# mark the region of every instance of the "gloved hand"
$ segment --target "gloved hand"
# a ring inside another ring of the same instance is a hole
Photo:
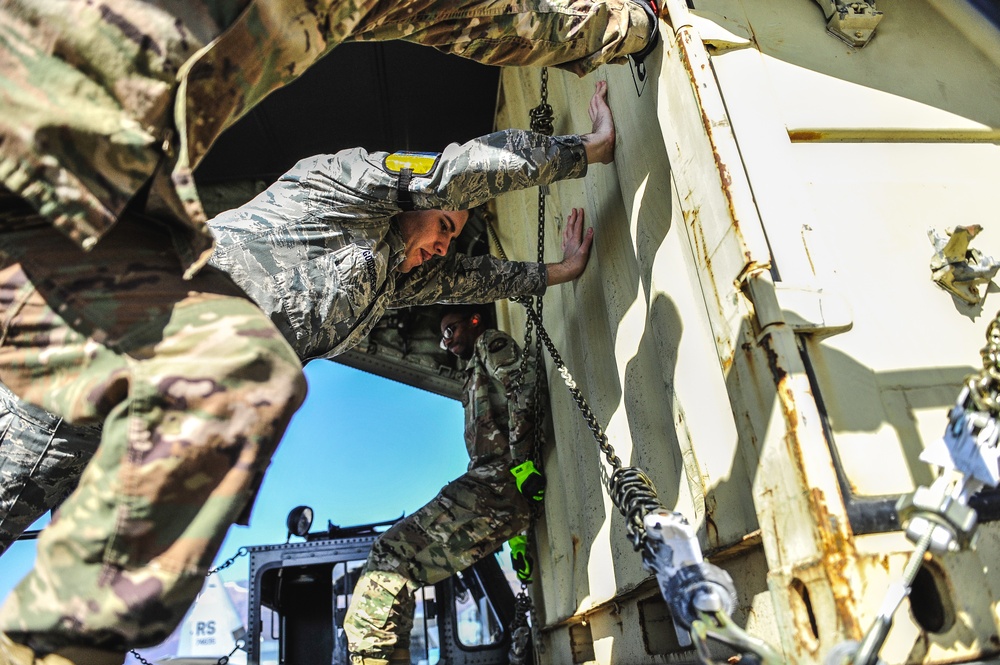
[[[544,492],[546,485],[546,480],[543,474],[539,471],[531,460],[528,460],[511,468],[510,472],[514,475],[517,488],[520,493],[527,498],[539,502],[544,499]]]
[[[533,567],[533,558],[528,554],[527,547],[527,538],[523,535],[519,535],[512,538],[508,541],[511,551],[511,560],[512,566],[519,580],[525,583],[532,583]]]

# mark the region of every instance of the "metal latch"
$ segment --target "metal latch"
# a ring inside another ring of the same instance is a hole
[[[988,282],[997,274],[1000,263],[976,249],[969,247],[970,241],[982,231],[982,226],[975,224],[967,226],[957,226],[952,230],[947,231],[947,235],[942,235],[933,229],[928,229],[928,236],[936,252],[930,262],[933,281],[965,302],[975,306],[982,301],[983,295],[979,286]]]
[[[748,275],[744,283],[753,306],[758,328],[758,338],[768,333],[770,327],[779,324],[788,325],[798,334],[808,334],[818,337],[825,337],[848,331],[853,327],[853,314],[849,303],[842,295],[811,286],[799,286],[784,282],[773,282],[766,271],[761,270]]]
[[[854,47],[863,47],[870,41],[878,24],[884,15],[876,9],[874,0],[866,0],[854,2],[846,2],[842,0],[816,0],[823,10],[825,15],[828,20],[827,31]]]

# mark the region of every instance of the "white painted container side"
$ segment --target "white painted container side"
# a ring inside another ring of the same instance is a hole
[[[782,650],[788,663],[819,663],[839,642],[862,638],[913,546],[890,521],[895,498],[933,480],[935,470],[917,456],[940,435],[964,378],[980,368],[986,328],[1000,306],[1000,290],[991,282],[981,304],[969,306],[931,281],[929,231],[981,224],[971,246],[1000,259],[1000,32],[963,0],[878,1],[883,17],[870,44],[856,49],[827,34],[821,5],[804,0],[697,0],[694,11],[669,2],[660,28],[664,39],[641,83],[630,65],[610,65],[583,79],[551,70],[548,87],[558,134],[588,131],[587,103],[597,79],[608,80],[618,135],[615,163],[592,166],[586,178],[553,187],[547,203],[546,260],[559,260],[559,236],[570,207],[582,207],[597,233],[591,264],[578,282],[550,289],[544,300],[544,323],[623,464],[640,466],[654,480],[661,502],[698,525],[705,554],[732,574],[740,597],[735,621]],[[659,593],[625,535],[624,521],[604,493],[602,455],[550,361],[552,440],[544,459],[550,482],[538,534],[539,582],[535,589],[543,664],[695,662],[694,652],[679,647]],[[940,663],[995,659],[999,649],[1000,528],[981,523],[977,550],[926,559],[918,586],[898,611],[881,657],[888,663]],[[535,191],[501,196],[496,207],[500,242],[511,258],[535,259],[537,215]],[[539,103],[539,71],[510,69],[503,74],[497,127],[528,127],[528,110]],[[520,335],[525,321],[519,304],[501,307],[501,325]]]

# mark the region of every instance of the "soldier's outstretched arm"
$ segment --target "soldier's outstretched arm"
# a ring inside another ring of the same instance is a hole
[[[423,209],[461,210],[479,205],[504,193],[584,176],[590,163],[608,163],[614,159],[615,130],[611,110],[606,101],[607,85],[605,81],[598,81],[588,109],[593,124],[590,132],[580,135],[548,136],[524,130],[512,129],[495,132],[460,145],[452,144],[443,151],[431,172],[424,176],[414,175],[407,189],[414,206]]]
[[[584,211],[575,207],[569,214],[562,238],[563,260],[557,263],[540,264],[532,262],[506,261],[489,255],[471,256],[456,254],[420,266],[407,275],[399,284],[390,307],[395,308],[446,302],[457,303],[486,303],[501,299],[543,294],[547,287],[573,280],[580,276],[587,265],[593,240],[593,229],[584,229]]]

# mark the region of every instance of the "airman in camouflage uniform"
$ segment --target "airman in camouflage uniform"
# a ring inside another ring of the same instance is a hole
[[[75,487],[84,468],[95,452],[100,439],[100,429],[95,426],[75,426],[44,410],[21,401],[0,383],[0,555],[42,514],[62,502]]]
[[[10,373],[35,400],[90,423],[109,411],[98,455],[39,542],[39,562],[0,611],[0,626],[20,644],[92,662],[113,662],[128,645],[160,642],[181,618],[228,526],[245,505],[301,392],[301,373],[276,362],[283,339],[243,298],[246,292],[270,317],[301,359],[335,356],[361,339],[385,308],[449,300],[482,301],[543,291],[545,286],[575,278],[585,264],[592,236],[578,227],[563,262],[547,265],[500,262],[492,257],[431,259],[444,253],[467,219],[466,211],[427,209],[431,204],[454,209],[475,205],[500,192],[584,174],[588,161],[613,154],[613,124],[605,103],[606,118],[595,118],[596,131],[586,136],[548,137],[518,131],[500,132],[446,151],[428,177],[412,179],[409,193],[417,210],[400,212],[395,176],[381,168],[385,154],[352,151],[305,160],[252,202],[212,221],[219,238],[213,263],[182,284],[189,291],[179,304],[169,284],[167,262],[176,259],[155,227],[119,223],[91,252],[99,259],[98,280],[70,258],[71,242],[48,232],[31,216],[25,230],[0,235],[0,248],[19,261],[0,274],[0,297],[20,307],[11,328],[24,340],[46,325],[68,341],[45,367],[51,374],[41,381]],[[0,656],[31,663],[28,650],[0,635]],[[239,427],[256,422],[265,425],[269,449],[259,439],[245,440]],[[235,410],[227,387],[238,375],[249,388]],[[120,399],[123,387],[142,388],[135,397]],[[185,423],[185,410],[197,412],[195,430]],[[80,334],[62,317],[65,312],[88,333]],[[93,306],[132,301],[132,307]],[[178,361],[177,353],[192,359],[189,367]],[[32,357],[21,368],[42,366]],[[251,342],[273,353],[264,357]]]
[[[522,375],[521,350],[508,334],[488,327],[476,308],[449,311],[442,319],[443,344],[452,352],[469,360],[462,398],[465,409],[465,440],[470,459],[467,473],[446,485],[432,501],[389,529],[376,540],[356,586],[343,624],[353,665],[386,665],[390,663],[409,663],[409,637],[413,621],[415,591],[465,569],[500,548],[505,541],[529,528],[533,504],[519,492],[510,468],[530,456],[535,427],[532,397],[535,376],[530,364]]]

